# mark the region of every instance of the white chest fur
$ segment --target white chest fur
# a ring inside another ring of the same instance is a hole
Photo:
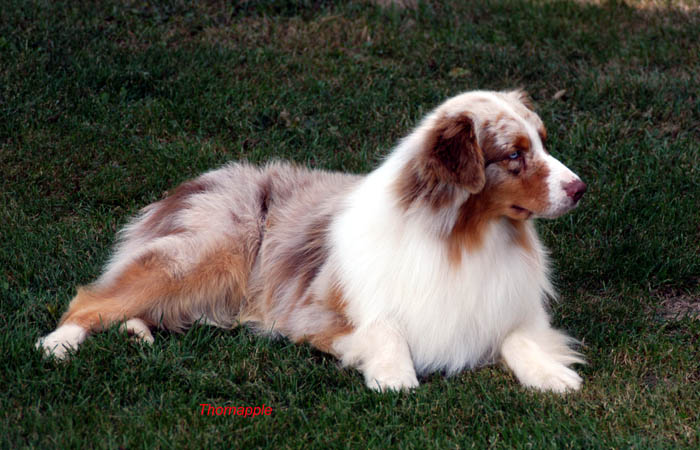
[[[552,293],[546,270],[546,256],[537,241],[532,252],[515,245],[507,222],[495,222],[486,233],[482,246],[477,251],[464,253],[460,265],[449,264],[445,242],[427,231],[420,221],[408,221],[391,206],[392,202],[386,191],[368,183],[351,197],[349,206],[332,225],[332,239],[335,247],[332,259],[342,283],[347,302],[347,313],[357,327],[369,326],[378,321],[389,322],[396,326],[408,343],[415,368],[419,373],[442,370],[452,373],[466,367],[472,367],[491,358],[506,335],[521,323],[534,320],[545,314],[543,304],[545,293]]]

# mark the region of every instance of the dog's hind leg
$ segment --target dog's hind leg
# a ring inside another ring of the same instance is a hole
[[[178,332],[199,320],[222,327],[235,325],[247,289],[248,279],[260,248],[267,207],[269,187],[265,189],[261,171],[244,165],[232,165],[209,173],[181,185],[168,197],[147,207],[120,231],[118,244],[104,274],[93,284],[78,291],[55,331],[37,342],[37,346],[49,354],[62,359],[70,349],[76,349],[88,335],[120,322],[126,322],[126,330],[149,341],[148,327],[157,326]]]
[[[168,263],[168,259],[152,254],[139,258],[127,266],[119,275],[78,290],[77,296],[72,300],[57,329],[37,342],[37,346],[43,349],[46,354],[62,360],[70,350],[75,350],[90,333],[99,332],[121,321],[126,331],[146,341],[153,341],[148,327],[158,326],[174,331],[181,331],[197,320],[202,319],[222,327],[232,326],[235,322],[247,283],[249,264],[244,255],[234,249],[224,247],[217,251],[210,252],[199,262],[183,273],[173,273]]]
[[[129,266],[117,277],[107,283],[97,283],[85,288],[79,288],[77,294],[71,302],[67,311],[62,317],[56,330],[37,342],[37,347],[42,348],[47,355],[52,355],[58,359],[64,359],[70,350],[76,350],[89,334],[102,330],[118,322],[125,322],[131,329],[147,339],[150,334],[148,323],[152,323],[147,316],[147,312],[157,304],[164,301],[172,289],[167,274],[153,263],[153,258],[140,258]],[[138,318],[140,324],[130,321]]]
[[[73,323],[68,323],[60,326],[53,332],[39,340],[36,344],[37,348],[42,348],[47,356],[52,356],[58,359],[63,359],[67,356],[69,351],[77,350],[78,346],[86,339],[88,332],[84,327]],[[132,338],[150,345],[155,341],[149,327],[142,319],[134,318],[122,323],[120,330],[126,333]]]

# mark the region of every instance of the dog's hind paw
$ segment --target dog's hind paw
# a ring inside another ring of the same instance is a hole
[[[154,343],[154,339],[152,334],[147,324],[143,320],[136,318],[132,318],[121,324],[120,331],[125,332],[131,337],[142,342],[149,344],[149,345]]]
[[[77,350],[78,346],[84,341],[87,336],[87,330],[76,324],[66,324],[60,326],[54,331],[36,342],[35,347],[42,350],[45,355],[60,360],[67,358],[69,356],[69,352]]]

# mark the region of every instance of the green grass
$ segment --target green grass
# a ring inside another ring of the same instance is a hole
[[[0,446],[197,447],[309,446],[498,447],[697,447],[700,443],[700,319],[668,314],[680,300],[700,303],[700,9],[694,0],[605,2],[522,0],[429,2],[412,11],[380,10],[368,4],[322,1],[189,2],[174,0],[153,5],[134,1],[73,2],[4,0],[0,14],[0,304]],[[537,224],[553,255],[561,301],[552,306],[556,324],[580,339],[589,364],[579,369],[586,382],[581,392],[562,397],[525,390],[502,368],[490,367],[447,379],[434,374],[413,394],[373,394],[364,387],[359,372],[338,369],[336,361],[307,347],[257,337],[245,329],[231,332],[196,326],[185,335],[158,334],[152,348],[129,342],[113,330],[88,340],[72,361],[59,364],[44,359],[32,348],[35,339],[53,328],[77,286],[97,277],[117,230],[129,216],[180,182],[234,158],[260,162],[277,157],[320,168],[366,173],[421,116],[446,97],[468,89],[503,89],[521,86],[530,92],[550,133],[550,150],[590,185],[581,208],[563,218]],[[261,418],[201,417],[199,404],[272,406],[273,416]]]

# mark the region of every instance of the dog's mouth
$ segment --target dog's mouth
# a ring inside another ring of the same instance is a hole
[[[515,205],[511,205],[511,209],[517,216],[521,216],[526,219],[530,217],[533,213],[531,211],[525,208]]]

